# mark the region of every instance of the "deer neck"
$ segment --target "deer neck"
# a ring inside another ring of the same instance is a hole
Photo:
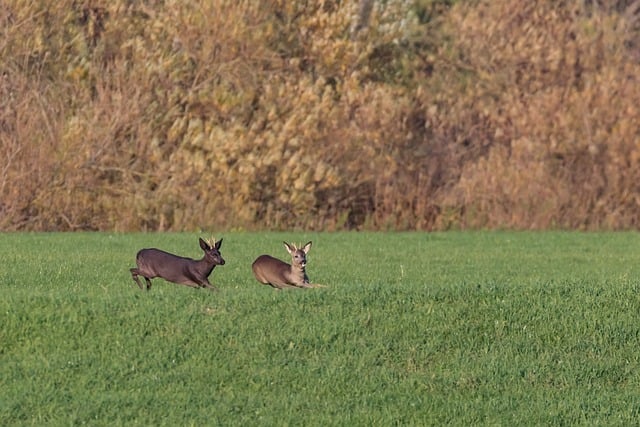
[[[292,281],[295,283],[308,283],[308,278],[306,272],[305,267],[301,267],[300,265],[292,265],[291,271]]]
[[[200,272],[204,273],[208,277],[215,266],[214,262],[212,260],[208,260],[206,259],[208,258],[204,257],[203,258],[197,261],[196,262],[196,269]]]

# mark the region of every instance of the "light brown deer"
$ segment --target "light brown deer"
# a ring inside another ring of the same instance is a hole
[[[224,265],[225,261],[219,252],[223,238],[216,242],[214,238],[207,242],[200,237],[199,242],[204,254],[203,258],[199,260],[178,256],[155,248],[141,250],[137,253],[136,260],[137,268],[130,268],[133,279],[142,290],[144,288],[137,276],[143,276],[146,282],[146,290],[151,288],[151,279],[158,277],[174,283],[196,288],[202,287],[217,291],[216,287],[209,282],[208,278],[216,265]]]
[[[253,274],[260,283],[271,286],[276,289],[293,288],[305,288],[324,287],[321,285],[311,284],[306,273],[306,256],[311,247],[312,243],[311,241],[299,249],[295,244],[290,244],[283,242],[286,249],[292,257],[291,265],[269,255],[261,255],[253,262],[252,266]]]

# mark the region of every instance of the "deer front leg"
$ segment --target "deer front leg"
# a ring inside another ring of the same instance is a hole
[[[326,285],[318,284],[314,284],[307,282],[305,282],[300,285],[298,285],[298,287],[303,288],[322,288],[327,287]]]
[[[326,288],[327,286],[328,285],[316,284],[308,284],[308,287],[313,288]]]
[[[200,282],[200,287],[206,288],[212,291],[218,291],[218,288],[212,285],[207,279],[204,280]]]
[[[200,286],[199,284],[193,283],[188,283],[184,282],[186,283],[179,283],[177,284],[193,288],[199,288]]]

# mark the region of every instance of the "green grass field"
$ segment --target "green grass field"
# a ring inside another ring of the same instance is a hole
[[[221,252],[228,264],[215,269],[210,279],[221,292],[192,289],[155,279],[151,292],[140,291],[129,275],[138,248],[158,247],[187,256],[200,257],[196,234],[0,234],[0,425],[341,425],[345,426],[434,425],[633,425],[640,417],[640,236],[636,233],[576,233],[453,232],[441,233],[225,233]],[[266,253],[286,259],[282,241],[313,242],[307,270],[312,281],[329,286],[321,289],[278,291],[256,283],[249,266],[257,254]]]

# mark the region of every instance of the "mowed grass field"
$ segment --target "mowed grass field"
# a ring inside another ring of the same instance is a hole
[[[633,425],[640,419],[640,239],[638,233],[516,232],[379,233],[238,233],[222,233],[224,266],[216,267],[210,279],[221,292],[193,289],[156,279],[150,292],[140,291],[129,275],[138,248],[157,247],[195,258],[201,256],[196,234],[17,233],[0,235],[0,425],[340,425],[345,426],[436,425]],[[313,242],[307,269],[312,282],[326,284],[328,288],[280,291],[256,283],[249,266],[256,256],[265,252],[287,260],[282,241]]]

